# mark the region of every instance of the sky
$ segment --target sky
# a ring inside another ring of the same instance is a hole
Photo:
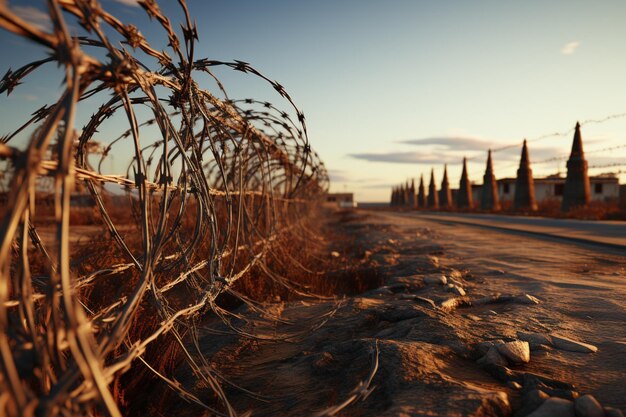
[[[599,122],[607,117],[626,113],[626,4],[623,0],[591,2],[574,0],[509,2],[495,1],[414,1],[322,0],[314,1],[188,0],[189,8],[198,25],[200,41],[196,51],[196,58],[246,61],[272,79],[280,81],[306,115],[309,139],[329,170],[332,191],[352,191],[360,202],[389,200],[390,186],[434,171],[439,182],[446,162],[452,187],[458,186],[463,156],[469,157],[470,179],[481,183],[487,149],[516,145],[493,153],[496,177],[514,177],[522,140],[527,137],[535,177],[563,172],[568,154],[576,121],[581,121],[584,144],[593,175],[626,170],[626,166],[605,166],[626,161],[626,115]],[[34,81],[10,97],[0,97],[0,134],[5,134],[28,114],[55,97],[62,77],[35,73]],[[149,22],[133,0],[102,0],[103,6],[124,21],[135,23],[152,43],[165,45],[157,26]],[[232,98],[255,97],[285,105],[270,87],[230,72],[218,73]],[[41,56],[41,50],[0,31],[0,53],[11,58],[0,61],[0,73]],[[42,1],[9,1],[10,5],[30,20],[47,25]],[[174,22],[182,18],[173,0],[159,2]]]

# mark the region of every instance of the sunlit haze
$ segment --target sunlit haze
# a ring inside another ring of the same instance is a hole
[[[531,162],[550,161],[532,165],[536,177],[564,171],[565,161],[554,159],[568,155],[575,121],[581,121],[583,138],[592,175],[608,172],[621,172],[626,156],[626,117],[617,117],[601,123],[585,123],[626,112],[626,55],[624,51],[626,3],[622,1],[529,1],[525,2],[409,1],[382,2],[368,1],[217,1],[189,0],[189,8],[199,25],[200,41],[195,57],[225,60],[241,59],[283,84],[306,115],[310,141],[330,171],[332,191],[355,191],[357,201],[387,201],[391,185],[429,173],[432,166],[439,181],[444,163],[448,163],[451,185],[458,186],[462,156],[470,158],[470,179],[481,183],[487,149],[529,141]],[[62,79],[57,78],[19,89],[0,114],[1,134],[7,134],[30,113],[53,99]],[[1,53],[12,55],[11,65],[26,63],[42,51],[2,31]],[[136,17],[138,25],[147,38],[158,33],[132,1],[109,1],[102,3],[130,21]],[[520,149],[516,147],[494,153],[496,177],[515,176]],[[240,78],[226,74],[223,78],[231,95],[242,99],[249,95],[259,97],[249,85],[239,87]],[[44,2],[12,1],[25,18],[36,21]],[[566,134],[535,140],[555,131]],[[1,71],[6,72],[9,66],[3,63]]]

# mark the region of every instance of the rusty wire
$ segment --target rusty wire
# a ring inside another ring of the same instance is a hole
[[[1,183],[7,195],[0,232],[0,414],[8,416],[51,415],[87,415],[97,410],[106,416],[121,415],[110,383],[139,361],[186,399],[206,407],[215,415],[236,415],[220,386],[219,378],[203,356],[197,341],[197,318],[206,310],[228,315],[215,302],[226,291],[247,301],[231,286],[256,266],[279,284],[299,293],[306,290],[273,271],[265,260],[285,233],[297,236],[307,227],[303,223],[327,189],[328,175],[321,161],[309,145],[304,116],[281,85],[242,61],[224,62],[193,57],[197,31],[183,0],[178,1],[182,12],[181,37],[154,0],[140,1],[143,10],[168,38],[167,51],[152,47],[135,26],[124,24],[94,0],[47,0],[52,29],[48,32],[18,17],[5,2],[0,1],[0,28],[38,44],[49,56],[7,73],[0,83],[0,93],[10,93],[33,74],[55,65],[63,71],[63,89],[57,101],[38,110],[28,121],[1,140],[0,157],[6,165]],[[72,195],[79,189],[92,200],[104,229],[125,260],[78,275],[71,240]],[[144,357],[147,348],[167,335],[177,342],[194,374],[216,393],[218,406],[208,404]],[[213,71],[215,67],[229,68],[265,80],[286,102],[289,112],[257,100],[230,100]],[[54,239],[43,239],[37,211],[47,197],[55,213],[50,226]],[[106,282],[126,282],[124,289],[98,295],[97,304],[87,290]],[[105,169],[113,155],[132,154],[125,172],[111,173]],[[79,106],[98,100],[100,104],[79,130],[77,116]],[[120,224],[111,211],[125,201],[123,209],[132,214],[132,225]],[[107,137],[107,120],[122,120],[126,127],[118,137]],[[143,320],[155,319],[156,325],[139,337],[132,329]],[[197,81],[199,73],[215,81],[216,91],[205,90]],[[69,17],[83,28],[86,36],[70,36]],[[24,147],[15,139],[32,130]],[[52,191],[44,196],[41,184],[46,181]],[[35,273],[34,257],[44,263]],[[145,316],[152,310],[157,318]]]

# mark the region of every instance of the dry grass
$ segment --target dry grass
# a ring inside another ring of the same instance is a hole
[[[0,273],[0,414],[8,416],[101,414],[111,416],[142,412],[136,396],[154,378],[182,397],[207,409],[212,415],[236,415],[220,387],[220,381],[196,345],[196,322],[208,311],[228,315],[220,306],[228,297],[242,304],[273,297],[312,296],[316,292],[331,294],[339,284],[319,284],[319,252],[326,244],[317,234],[315,215],[328,184],[326,169],[309,145],[304,117],[284,88],[242,61],[222,62],[194,57],[197,30],[184,2],[180,1],[182,21],[179,33],[153,0],[142,0],[139,5],[168,38],[168,50],[152,46],[134,26],[122,23],[95,0],[49,0],[50,33],[20,19],[5,3],[0,2],[0,27],[39,45],[48,57],[8,72],[0,82],[0,92],[9,94],[32,74],[55,64],[62,69],[63,89],[58,99],[1,139],[0,158],[7,167],[0,182],[6,191],[1,224]],[[284,101],[289,111],[253,99],[230,100],[213,71],[218,67],[235,70],[266,82]],[[183,360],[216,396],[210,406],[176,382],[172,370]],[[113,157],[129,159],[124,173],[108,172]],[[195,81],[197,74],[215,80],[215,91],[204,89]],[[82,27],[81,37],[72,37],[66,19],[71,18]],[[79,105],[96,111],[78,126]],[[109,119],[127,127],[120,133],[109,135]]]

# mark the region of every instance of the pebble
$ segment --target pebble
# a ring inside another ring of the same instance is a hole
[[[598,348],[596,346],[578,341],[573,340],[562,336],[551,335],[552,343],[553,346],[558,349],[573,352],[592,353],[597,352]]]
[[[332,257],[336,258],[340,257],[340,253],[336,251],[332,251],[331,254]]]
[[[412,294],[400,294],[400,299],[414,300],[416,299],[416,295]]]
[[[480,354],[484,356],[490,349],[491,347],[495,347],[496,345],[504,343],[504,341],[500,339],[496,340],[485,341],[480,343],[476,345],[476,348]]]
[[[447,283],[447,279],[445,275],[435,274],[431,274],[433,275],[428,275],[423,278],[424,283],[429,284],[433,284],[446,285]]]
[[[507,384],[507,386],[513,389],[519,390],[522,389],[522,385],[517,382],[513,381],[508,381]]]
[[[524,413],[527,414],[535,410],[546,400],[551,397],[546,393],[539,389],[533,389],[524,393],[523,398],[523,409],[528,412]]]
[[[571,401],[556,397],[551,397],[546,400],[533,412],[526,417],[576,417],[574,410],[574,405]]]
[[[459,270],[453,269],[448,273],[448,274],[451,279],[462,279],[463,275]]]
[[[574,401],[574,405],[575,413],[577,417],[604,417],[604,411],[602,407],[598,401],[591,395],[587,394],[582,396],[578,398]]]
[[[608,417],[624,417],[624,415],[621,410],[613,408],[614,407],[606,407],[604,408],[605,416]]]
[[[533,333],[518,331],[517,334],[518,339],[523,341],[527,341],[530,345],[532,350],[541,345],[546,345],[548,346],[552,344],[552,340],[548,335],[540,333]]]
[[[507,366],[508,364],[506,358],[501,355],[496,347],[492,346],[488,351],[486,355],[485,355],[476,362],[482,365],[492,365]]]
[[[519,296],[514,297],[514,301],[518,303],[532,305],[540,304],[540,300],[533,296],[528,294],[524,294]]]
[[[472,303],[474,305],[483,305],[487,304],[496,303],[500,299],[500,295],[498,294],[494,294],[496,295],[487,296],[473,300]]]
[[[481,321],[482,321],[482,318],[473,314],[466,314],[465,317],[471,320],[476,322]]]
[[[526,363],[530,362],[530,348],[528,342],[524,341],[517,340],[517,341],[508,342],[497,346],[498,352],[514,363]]]
[[[459,295],[460,296],[465,296],[466,294],[465,290],[462,287],[455,285],[450,291],[455,294]]]
[[[444,300],[440,305],[442,310],[451,311],[455,309],[460,306],[467,305],[468,305],[466,300],[462,298],[454,297],[455,298],[451,298]]]
[[[437,308],[437,307],[436,303],[432,300],[428,298],[419,296],[415,296],[415,300],[418,301],[424,302],[430,304],[433,308]]]
[[[455,285],[462,287],[463,285],[463,283],[456,279],[452,277],[448,276],[448,282]]]

